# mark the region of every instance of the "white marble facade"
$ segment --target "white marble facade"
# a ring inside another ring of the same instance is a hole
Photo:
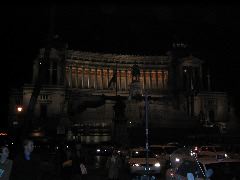
[[[113,116],[113,101],[109,100],[97,107],[88,107],[82,111],[80,109],[83,102],[94,101],[98,102],[99,98],[103,95],[108,96],[115,96],[116,84],[108,85],[117,69],[117,85],[118,95],[123,96],[129,96],[129,89],[132,81],[131,68],[134,64],[138,64],[140,71],[140,84],[143,93],[146,89],[150,96],[157,98],[171,97],[167,101],[155,100],[150,103],[150,122],[158,126],[166,126],[170,125],[175,126],[186,125],[188,113],[186,109],[186,99],[183,95],[185,91],[195,87],[202,88],[202,65],[203,61],[193,56],[186,57],[178,60],[180,62],[176,72],[172,70],[173,57],[169,55],[157,56],[147,56],[129,55],[109,54],[85,52],[69,50],[62,52],[52,49],[51,57],[49,65],[49,77],[48,84],[43,84],[34,111],[36,117],[41,117],[44,111],[46,117],[55,117],[68,112],[68,108],[72,108],[73,113],[72,117],[75,122],[80,122],[96,124],[111,124]],[[215,114],[215,121],[222,121],[227,118],[227,94],[205,92],[197,94],[194,98],[193,115],[197,117],[202,110],[207,115],[211,109]],[[39,67],[43,57],[44,49],[41,49],[38,57],[34,60],[33,67],[33,79],[32,84],[25,85],[21,91],[21,100],[18,104],[14,99],[17,96],[10,96],[10,114],[16,114],[15,107],[19,104],[26,110],[30,100],[34,84],[38,77]],[[126,115],[130,123],[141,123],[144,115],[143,102],[138,102],[126,100]],[[173,88],[179,92],[179,107],[175,109],[173,101],[178,101],[172,97]],[[211,98],[214,99],[212,106],[208,103]]]

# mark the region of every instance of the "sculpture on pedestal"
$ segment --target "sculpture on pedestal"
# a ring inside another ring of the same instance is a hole
[[[138,65],[136,63],[135,61],[135,63],[132,67],[132,83],[130,85],[130,94],[129,99],[140,97],[142,96],[142,91],[140,81],[140,69]]]
[[[113,125],[112,140],[114,144],[122,147],[126,146],[128,144],[127,139],[128,141],[127,124],[127,119],[125,115],[125,110],[126,106],[124,102],[121,98],[122,97],[118,96],[116,98],[116,102],[114,106],[113,105],[114,112]]]

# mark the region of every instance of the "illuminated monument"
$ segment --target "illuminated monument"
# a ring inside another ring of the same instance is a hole
[[[146,91],[150,97],[149,112],[149,120],[150,126],[159,127],[194,127],[201,121],[209,121],[213,122],[226,121],[228,118],[228,98],[226,93],[220,92],[211,92],[204,88],[204,79],[207,75],[203,73],[203,61],[191,55],[178,56],[173,51],[169,51],[166,55],[156,56],[124,55],[116,54],[85,52],[73,50],[55,48],[51,48],[47,70],[45,76],[45,80],[40,92],[37,103],[35,108],[33,121],[41,125],[52,122],[52,126],[59,129],[67,129],[84,126],[93,127],[111,127],[112,120],[114,117],[113,105],[114,107],[116,93],[124,102],[126,106],[125,113],[129,126],[141,126],[144,121],[144,103],[143,99],[135,99],[130,97],[137,92],[140,96]],[[25,84],[21,90],[13,91],[10,99],[9,110],[9,119],[11,123],[18,121],[17,117],[16,107],[19,105],[23,107],[23,112],[27,108],[33,88],[33,84],[37,80],[38,76],[39,67],[44,56],[45,49],[42,48],[33,63],[33,78],[31,84]],[[135,75],[133,78],[132,71],[136,65],[138,69]]]

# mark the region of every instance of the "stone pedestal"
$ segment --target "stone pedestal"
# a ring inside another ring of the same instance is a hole
[[[114,121],[113,124],[112,141],[113,139],[114,144],[122,147],[127,146],[129,144],[128,139],[127,124],[126,120],[122,119],[121,121]]]
[[[141,86],[140,81],[133,81],[130,86],[130,98],[131,98],[135,96],[142,96],[142,90]]]
[[[122,147],[127,145],[128,144],[127,139],[128,141],[127,124],[127,119],[125,115],[125,108],[126,106],[124,102],[121,98],[120,96],[116,99],[116,103],[113,107],[115,113],[114,116],[112,126],[113,124],[112,131],[112,140],[115,145],[118,145]]]

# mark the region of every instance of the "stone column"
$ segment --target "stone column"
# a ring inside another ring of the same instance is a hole
[[[70,64],[69,69],[69,87],[72,88],[72,66]]]
[[[151,87],[150,78],[150,70],[147,71],[148,76],[146,77],[147,79],[148,85],[148,89],[152,88]]]
[[[103,72],[103,68],[101,68],[101,82],[102,86],[101,89],[104,89],[104,79]]]
[[[165,76],[164,74],[164,70],[160,71],[162,72],[162,89],[165,89],[165,84],[164,80]]]
[[[52,83],[53,79],[53,61],[50,61],[49,74],[49,84],[52,84],[53,82]]]
[[[104,79],[105,89],[109,88],[108,87],[108,82],[107,69],[104,69]]]
[[[129,70],[127,70],[128,74],[127,81],[128,81],[128,85],[131,84],[131,71]]]
[[[158,90],[158,70],[156,70],[156,87]]]
[[[84,83],[85,79],[84,75],[85,73],[85,68],[83,64],[82,69],[82,88],[86,88],[84,87],[85,85],[85,81]]]
[[[90,88],[95,88],[95,73],[93,72],[95,72],[93,67],[92,69],[91,67],[91,79]]]
[[[109,67],[107,70],[107,88],[109,84],[109,77],[110,79],[109,75],[110,77],[109,72]]]
[[[115,73],[115,69],[113,67],[111,70],[111,79],[112,79]],[[116,87],[116,83],[115,85],[116,81],[116,78],[114,83],[112,83],[111,88],[111,89],[115,89]],[[116,73],[116,77],[117,79],[117,75]],[[110,81],[111,81],[111,80],[110,79]]]
[[[121,70],[119,70],[119,90],[121,90]]]
[[[144,80],[143,85],[143,89],[146,89],[146,74],[144,69],[143,72]]]
[[[88,71],[88,77],[87,82],[88,80],[87,84],[87,87],[90,88],[90,78],[91,68],[89,66]]]
[[[128,77],[128,72],[129,71],[125,70],[125,90],[128,90],[128,78],[127,75]]]
[[[95,74],[94,87],[96,90],[98,88],[97,77],[97,67],[95,67]]]
[[[150,89],[154,88],[152,86],[152,70],[149,71],[150,84]]]
[[[76,65],[75,67],[76,69],[75,71],[76,75],[76,79],[75,77],[76,81],[76,88],[78,88],[79,87],[78,82],[78,65]]]

